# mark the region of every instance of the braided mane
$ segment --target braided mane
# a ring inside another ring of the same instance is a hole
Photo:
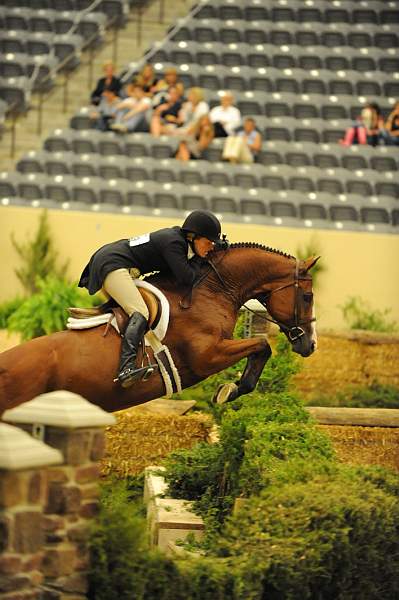
[[[259,249],[279,255],[288,258],[296,258],[291,255],[280,250],[269,247],[258,243],[252,242],[240,242],[238,243],[233,243],[229,245],[229,249],[242,248],[250,248]],[[223,248],[217,248],[212,252],[220,252]]]

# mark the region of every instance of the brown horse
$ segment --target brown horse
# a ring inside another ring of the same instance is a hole
[[[316,340],[313,307],[312,280],[309,271],[318,258],[300,261],[284,253],[255,244],[233,244],[227,249],[213,252],[202,272],[201,281],[193,290],[192,297],[183,289],[178,289],[172,281],[159,276],[153,276],[147,279],[162,290],[170,302],[170,324],[164,343],[169,347],[180,375],[183,389],[246,358],[248,363],[239,382],[225,386],[220,392],[218,401],[229,401],[253,390],[265,365],[272,353],[266,338],[256,338],[233,340],[232,335],[240,307],[250,299],[258,299],[267,309],[272,321],[278,324],[290,341],[294,351],[306,357],[315,350]],[[104,337],[105,324],[94,329],[79,331],[63,331],[31,340],[0,354],[0,412],[29,400],[42,393],[63,388],[77,393],[108,411],[115,411],[159,397],[165,392],[159,372],[125,390],[113,381],[117,372],[121,339],[113,329]]]

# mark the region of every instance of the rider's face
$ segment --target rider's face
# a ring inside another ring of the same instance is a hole
[[[207,255],[214,247],[214,242],[204,237],[196,237],[193,242],[195,253],[198,255],[203,258],[207,256]]]

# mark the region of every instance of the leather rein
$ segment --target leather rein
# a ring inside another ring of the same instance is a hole
[[[306,331],[300,326],[316,321],[315,317],[306,320],[300,319],[299,294],[299,280],[310,281],[311,277],[301,277],[299,274],[299,262],[296,258],[295,272],[293,281],[276,288],[260,298],[256,298],[267,311],[266,301],[274,294],[288,288],[294,286],[295,290],[294,317],[294,325],[290,326],[276,319],[263,315],[258,315],[264,320],[276,324],[288,337],[291,342],[294,342],[303,336]],[[207,261],[209,268],[203,275],[196,280],[188,293],[178,302],[181,309],[187,309],[191,307],[192,303],[192,296],[194,288],[204,281],[212,271],[213,271],[224,288],[232,295],[216,266],[209,258]],[[252,313],[256,312],[244,304],[242,306]],[[234,298],[235,302],[238,299]]]

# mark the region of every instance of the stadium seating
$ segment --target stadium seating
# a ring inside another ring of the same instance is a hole
[[[103,42],[106,26],[111,20],[118,26],[122,26],[126,21],[129,5],[128,0],[103,0],[99,3],[83,0],[54,0],[54,2],[34,0],[5,0],[0,8],[0,75],[2,79],[0,91],[1,97],[17,113],[26,111],[29,107],[31,91],[48,90],[52,86],[57,71],[61,66],[65,69],[75,69],[80,63],[80,57],[82,50],[90,45],[97,45]]]
[[[253,116],[265,140],[256,164],[236,165],[221,161],[223,139],[215,139],[199,161],[180,162],[173,158],[178,143],[174,137],[153,137],[148,133],[119,134],[91,130],[88,107],[82,107],[71,119],[70,128],[55,131],[45,140],[41,151],[27,153],[19,162],[15,174],[0,174],[0,193],[9,202],[22,202],[91,210],[111,210],[135,214],[178,215],[198,207],[208,208],[233,221],[295,226],[389,232],[398,231],[399,220],[398,147],[342,146],[338,143],[366,101],[378,101],[385,116],[399,95],[398,55],[399,41],[397,5],[378,0],[312,3],[301,1],[214,0],[199,3],[191,16],[181,22],[162,43],[156,43],[145,55],[160,75],[167,66],[176,66],[184,85],[203,87],[210,106],[218,104],[221,90],[228,89],[234,93],[236,103],[244,116]],[[4,8],[0,15],[1,24],[7,19],[19,33],[0,32],[0,47],[15,56],[0,60],[0,87],[9,78],[31,77],[31,63],[18,59],[36,44],[35,52],[46,58],[55,46],[55,36],[67,35],[70,45],[75,38],[77,57],[79,36],[101,34],[107,18],[120,10],[123,1],[107,0],[100,4],[100,12],[90,14],[71,32],[72,12],[86,7],[89,0],[56,0],[43,11],[34,10],[35,0],[25,1],[31,12]],[[127,68],[126,81],[133,74]],[[59,60],[63,55],[59,40]]]

